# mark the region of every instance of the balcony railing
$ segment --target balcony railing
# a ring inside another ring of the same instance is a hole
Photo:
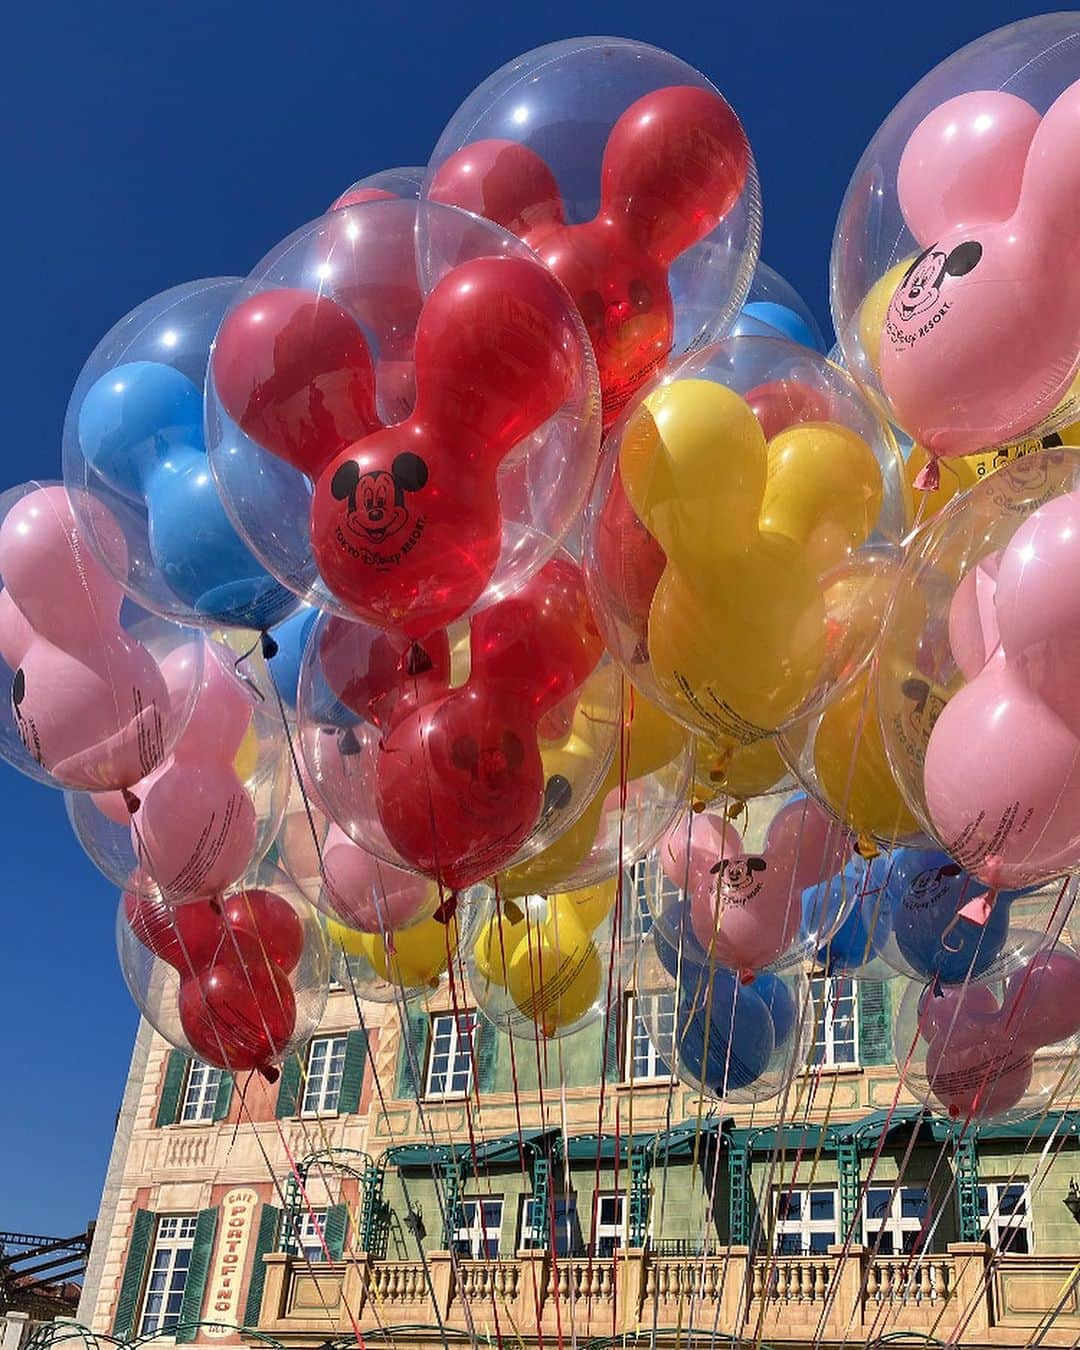
[[[293,1255],[268,1254],[259,1330],[298,1346],[394,1325],[410,1329],[404,1339],[423,1342],[425,1326],[459,1331],[471,1337],[509,1334],[531,1343],[573,1326],[577,1337],[653,1332],[687,1338],[740,1335],[775,1342],[867,1341],[902,1331],[971,1344],[1023,1345],[1038,1328],[1041,1346],[1075,1346],[1080,1340],[1077,1256],[994,1256],[983,1244],[965,1243],[915,1257],[875,1256],[862,1247],[832,1248],[825,1255],[769,1256],[732,1246],[721,1253],[686,1256],[625,1249],[609,1257],[563,1257],[527,1250],[512,1258],[474,1260],[434,1251],[424,1261],[370,1260],[362,1253],[346,1261],[312,1266]]]

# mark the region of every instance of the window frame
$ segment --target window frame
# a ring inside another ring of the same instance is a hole
[[[203,1125],[214,1121],[218,1097],[223,1076],[223,1070],[206,1064],[192,1057],[189,1062],[184,1078],[183,1087],[179,1098],[176,1123],[183,1125]],[[195,1100],[203,1113],[189,1118],[185,1114],[188,1108],[188,1099],[192,1089],[193,1080],[199,1071],[204,1075],[204,1081],[200,1083]],[[212,1091],[206,1084],[214,1078],[214,1085]]]
[[[190,1274],[198,1217],[197,1213],[184,1212],[175,1214],[158,1214],[154,1226],[154,1237],[148,1253],[146,1270],[136,1323],[139,1337],[146,1335],[167,1336],[180,1324],[185,1291]],[[167,1252],[171,1257],[160,1271],[166,1279],[161,1289],[152,1288],[157,1270],[157,1257]],[[186,1254],[186,1263],[179,1267],[183,1277],[178,1288],[174,1285],[178,1271],[176,1256]],[[152,1314],[148,1306],[152,1297],[161,1297],[161,1309]],[[165,1237],[163,1230],[166,1224],[176,1224],[176,1232]],[[169,1300],[175,1300],[175,1313],[169,1310]],[[151,1318],[156,1319],[153,1325],[149,1325]]]
[[[431,1014],[428,1031],[426,1062],[424,1066],[424,1099],[432,1101],[465,1100],[472,1092],[475,1083],[477,1036],[479,1025],[479,1015],[476,1009],[465,1009],[458,1012],[451,1010]],[[447,1062],[445,1070],[440,1071],[444,1078],[444,1086],[440,1091],[433,1086],[436,1061],[444,1052],[438,1048],[439,1022],[450,1022],[449,1044],[446,1053]],[[465,1087],[454,1087],[454,1081],[464,1071]],[[458,1059],[464,1057],[464,1070],[457,1067]],[[463,1030],[462,1024],[468,1022],[467,1030]]]
[[[300,1258],[311,1264],[327,1263],[328,1257],[324,1247],[328,1208],[301,1211],[299,1215],[291,1241]]]
[[[785,1186],[774,1187],[773,1204],[773,1244],[776,1255],[816,1255],[811,1238],[825,1233],[830,1239],[825,1248],[839,1243],[840,1207],[839,1185]],[[832,1219],[813,1219],[811,1196],[825,1194],[832,1197]],[[800,1199],[799,1219],[792,1219],[780,1214],[781,1205],[796,1194]],[[784,1239],[794,1235],[799,1238],[798,1251],[784,1250]]]
[[[593,1213],[593,1244],[594,1252],[597,1257],[606,1257],[626,1248],[628,1244],[628,1227],[629,1209],[626,1192],[622,1190],[616,1191],[598,1191],[594,1194]],[[618,1216],[614,1222],[604,1222],[601,1218],[601,1207],[606,1200],[616,1202]],[[614,1241],[610,1250],[605,1250],[604,1245],[609,1239]]]
[[[675,1026],[676,1011],[674,991],[663,990],[639,993],[634,991],[628,996],[625,1007],[624,1063],[622,1080],[625,1084],[654,1086],[668,1084],[676,1080],[670,1068],[670,1061],[674,1058]],[[639,1002],[664,998],[670,1002],[671,1048],[666,1069],[661,1071],[664,1061],[649,1032],[649,1023],[638,1009]],[[653,1071],[639,1074],[634,1066],[637,1055],[638,1031],[640,1021],[641,1037],[647,1045],[646,1059]]]
[[[494,1260],[500,1256],[502,1227],[505,1214],[505,1201],[503,1195],[469,1195],[458,1198],[457,1205],[459,1214],[455,1215],[455,1223],[452,1238],[452,1250],[461,1258],[477,1260]],[[485,1206],[498,1205],[498,1223],[494,1224],[485,1223]],[[471,1222],[459,1222],[459,1215],[464,1213],[467,1206],[473,1206],[473,1218]],[[469,1245],[467,1252],[460,1250],[458,1245],[466,1241]]]
[[[576,1191],[565,1192],[557,1191],[548,1200],[554,1207],[555,1255],[561,1259],[575,1255],[581,1248],[583,1242],[577,1204],[578,1197]],[[532,1239],[529,1219],[532,1201],[536,1198],[531,1193],[522,1193],[518,1227],[518,1250],[536,1251],[551,1251],[550,1238],[553,1230],[550,1221],[546,1224],[544,1241],[538,1244]],[[561,1242],[560,1225],[564,1226],[565,1241]]]
[[[299,1116],[305,1119],[338,1116],[342,1080],[347,1049],[347,1032],[321,1034],[312,1038],[308,1045],[300,1091]],[[319,1071],[317,1082],[313,1068],[317,1046],[324,1045],[330,1046],[336,1043],[335,1048],[328,1050]],[[309,1095],[317,1092],[317,1104],[309,1106]],[[330,1085],[336,1075],[336,1088],[332,1089]],[[333,1066],[336,1057],[339,1061],[336,1070]]]
[[[1035,1254],[1035,1232],[1032,1214],[1032,1197],[1029,1177],[986,1179],[980,1177],[978,1183],[979,1217],[983,1241],[990,1241],[991,1249],[1002,1254]],[[1001,1200],[1004,1193],[1015,1187],[1020,1187],[1024,1209],[1020,1222],[1016,1222],[1016,1213],[1004,1214],[1001,1208]],[[1006,1236],[1012,1230],[1019,1230],[1024,1233],[1027,1246],[1026,1252],[1022,1252]],[[983,1214],[983,1191],[987,1198],[987,1213]]]
[[[904,1185],[894,1186],[886,1182],[880,1185],[867,1187],[863,1199],[863,1226],[866,1245],[887,1256],[910,1256],[922,1254],[929,1250],[932,1229],[929,1222],[931,1206],[929,1188],[924,1185]],[[903,1212],[904,1195],[920,1192],[925,1198],[925,1218],[906,1217]],[[889,1213],[881,1216],[870,1214],[870,1195],[877,1192],[885,1192],[888,1196]],[[918,1239],[909,1252],[906,1247],[903,1236],[912,1232]],[[889,1236],[891,1250],[884,1250],[885,1244],[878,1242],[879,1233]]]
[[[809,1048],[810,1052],[806,1072],[811,1073],[821,1070],[852,1071],[861,1069],[859,1035],[858,983],[849,975],[812,975],[809,981],[809,989],[814,1018],[814,1035]],[[837,1014],[835,988],[839,982],[846,982],[850,989],[841,998],[850,1000],[851,1036],[837,1037]],[[837,1059],[837,1040],[845,1044],[850,1040],[852,1057],[848,1059]],[[820,1002],[816,986],[826,986]],[[821,1060],[817,1058],[819,1046],[824,1054]]]

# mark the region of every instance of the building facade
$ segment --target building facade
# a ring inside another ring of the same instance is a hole
[[[422,1006],[358,1005],[346,987],[334,990],[318,1033],[272,1084],[255,1074],[237,1082],[172,1050],[144,1024],[137,1040],[79,1313],[83,1325],[118,1338],[237,1343],[255,1334],[296,1347],[393,1339],[399,1345],[511,1337],[529,1346],[563,1334],[674,1343],[719,1337],[810,1345],[907,1333],[972,1345],[1074,1345],[1080,1337],[1080,1200],[1070,1182],[1080,1171],[1080,1120],[1064,1101],[1038,1122],[964,1132],[924,1113],[898,1089],[890,1041],[892,982],[820,981],[813,986],[817,1013],[812,1062],[779,1102],[720,1110],[668,1075],[646,1031],[665,1010],[641,1008],[630,994],[608,1019],[572,1037],[542,1045],[503,1037],[445,987]]]

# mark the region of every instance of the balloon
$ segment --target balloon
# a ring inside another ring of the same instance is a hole
[[[718,743],[700,735],[696,740],[695,758],[697,767],[694,788],[699,800],[706,805],[720,795],[743,800],[776,791],[786,790],[791,782],[788,769],[776,741],[768,738],[742,747],[728,741]]]
[[[1054,1045],[1080,1034],[1080,1002],[1076,999],[1080,985],[1080,960],[1068,950],[1042,951],[1033,957],[1025,969],[1014,974],[1007,985],[1003,1011],[1018,1043],[1027,1046],[1033,1053],[1045,1046]]]
[[[332,920],[328,922],[328,933],[347,952],[365,957],[383,980],[405,988],[435,987],[453,959],[459,943],[459,929],[455,916],[445,922],[433,917],[386,935],[353,932],[344,925]]]
[[[141,304],[108,332],[87,361],[72,395],[65,424],[64,473],[78,524],[113,576],[133,598],[157,613],[205,625],[263,629],[277,623],[295,609],[295,597],[261,568],[229,520],[208,467],[203,431],[203,385],[210,347],[219,321],[241,284],[238,279],[218,278],[178,286]],[[83,507],[99,498],[125,537],[126,555],[114,556],[109,538],[99,538],[93,511]]]
[[[332,214],[321,229],[343,244],[322,266],[332,268],[336,283],[326,295],[298,287],[269,290],[252,283],[221,325],[212,360],[212,380],[220,406],[240,431],[312,483],[307,538],[324,591],[337,611],[420,638],[466,614],[512,565],[519,581],[536,568],[566,531],[585,490],[600,431],[588,393],[596,378],[579,323],[561,289],[537,262],[526,256],[465,256],[442,273],[412,319],[416,229],[428,230],[440,244],[448,211],[402,202],[375,202]],[[367,292],[378,290],[379,332],[408,328],[415,367],[415,403],[405,418],[384,426],[376,405],[377,371],[364,333],[353,318],[357,288]],[[243,495],[261,457],[245,456],[246,472],[220,437],[210,449],[215,471],[255,547],[275,554],[273,569],[295,588],[308,562],[270,536],[274,526],[263,511],[244,521]],[[513,497],[509,454],[532,445],[521,471],[534,474],[542,455],[551,496],[534,514],[537,523],[554,527],[547,541],[516,549],[500,572],[503,533],[533,509],[534,492],[505,519],[502,502]],[[402,296],[363,270],[407,238],[409,271]],[[500,232],[463,219],[450,222],[453,229],[476,237],[459,244],[459,251],[495,251]],[[557,413],[556,434],[528,442]],[[322,247],[317,225],[309,229],[312,250]],[[351,220],[356,238],[345,236]]]
[[[561,1028],[578,1022],[599,999],[605,972],[592,933],[567,897],[556,897],[551,903],[549,916],[530,941],[520,942],[506,964],[506,988],[519,1010],[535,1024],[543,1036],[551,1037]]]
[[[179,1005],[181,1026],[196,1055],[204,1061],[237,1072],[249,1069],[263,1069],[283,1052],[294,1034],[296,1017],[295,998],[286,974],[275,965],[257,961],[245,962],[227,948],[220,959],[208,969],[181,982]]]
[[[608,38],[555,45],[529,54],[493,76],[468,99],[439,140],[425,184],[427,197],[490,217],[533,247],[568,289],[588,329],[599,366],[605,425],[610,425],[635,392],[662,365],[675,339],[674,288],[692,304],[704,288],[716,315],[694,334],[699,342],[720,335],[750,281],[740,252],[755,251],[756,183],[750,148],[738,119],[721,95],[689,66],[643,45]],[[715,241],[713,266],[697,269],[691,256],[681,285],[672,278],[673,264],[725,221],[728,233]],[[587,192],[594,215],[579,201]],[[558,124],[545,129],[545,116]]]
[[[359,179],[335,199],[330,208],[335,210],[373,200],[384,200],[398,198],[419,197],[424,174],[423,167],[408,167],[384,170]]]
[[[731,330],[733,335],[748,334],[766,336],[779,336],[818,351],[825,351],[825,345],[817,324],[805,302],[788,282],[759,258],[748,296]]]
[[[739,831],[723,817],[703,812],[685,814],[672,824],[659,842],[657,856],[664,876],[676,889],[690,891],[698,884],[708,885],[709,872],[717,859],[734,856],[743,850]]]
[[[20,737],[32,760],[56,783],[83,791],[129,788],[162,762],[190,710],[190,700],[172,707],[160,669],[151,652],[121,626],[121,589],[85,544],[62,487],[34,487],[9,496],[0,531],[0,574],[8,600],[0,611],[0,655],[12,671],[11,701]],[[86,509],[97,518],[99,535],[109,538],[115,555],[121,558],[125,544],[118,529],[110,527],[107,509],[99,503]],[[187,636],[176,630],[172,641]]]
[[[718,971],[692,999],[679,1001],[676,1010],[676,1069],[697,1082],[711,1095],[722,1099],[736,1090],[748,1087],[764,1074],[776,1045],[776,1033],[772,1017],[764,1000],[749,986],[742,984],[728,971]]]
[[[801,891],[825,881],[838,871],[853,842],[848,834],[815,802],[798,793],[774,816],[766,834],[764,848],[769,857],[789,869],[793,889]]]
[[[317,610],[304,607],[275,627],[272,636],[276,649],[268,664],[275,686],[287,708],[295,713],[300,671],[304,651],[318,616]]]
[[[792,899],[789,874],[760,855],[739,854],[729,858],[722,858],[714,867],[707,884],[696,887],[692,896],[692,920],[695,936],[710,958],[736,972],[742,978],[775,962],[792,946],[798,935],[802,916],[799,905]]]
[[[375,857],[355,843],[336,824],[330,824],[323,846],[324,905],[350,929],[384,934],[404,928],[438,906],[437,890],[430,881],[414,873],[403,871]]]
[[[224,923],[221,904],[216,900],[203,898],[175,907],[168,905],[160,895],[141,887],[136,891],[126,891],[122,897],[122,914],[134,937],[148,950],[183,974],[203,969],[211,963],[224,938]]]
[[[880,855],[869,861],[854,859],[837,875],[828,882],[824,898],[804,896],[803,905],[839,914],[849,905],[851,895],[856,898],[847,916],[817,953],[817,962],[827,976],[849,975],[870,979],[890,978],[895,971],[878,958],[889,949],[893,918],[892,908],[885,895],[884,884],[891,866],[889,855]]]

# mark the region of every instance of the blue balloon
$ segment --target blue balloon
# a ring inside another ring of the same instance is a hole
[[[938,850],[900,849],[893,854],[893,866],[886,885],[891,906],[893,929],[900,952],[921,978],[935,978],[946,984],[957,984],[984,974],[1002,952],[1008,932],[1010,902],[1023,892],[1000,892],[984,927],[956,916],[959,908],[987,889],[967,873],[947,854]]]
[[[693,1001],[680,999],[676,1009],[676,1044],[680,1068],[714,1095],[721,1098],[736,1090],[750,1086],[764,1074],[776,1044],[773,1018],[765,1002],[748,986],[741,986],[735,974],[722,970],[715,973],[711,982],[711,994],[704,988]]]
[[[800,315],[786,306],[770,301],[750,301],[744,305],[732,329],[734,335],[780,336],[815,350],[819,349],[819,339]]]
[[[268,663],[278,691],[286,705],[292,709],[296,709],[301,664],[305,649],[312,630],[319,616],[319,611],[305,607],[274,627],[271,635],[278,649]]]
[[[182,373],[159,362],[139,361],[120,365],[98,379],[85,396],[78,415],[79,442],[87,462],[115,491],[146,507],[150,553],[171,592],[195,614],[207,620],[265,630],[277,624],[295,609],[299,601],[259,565],[230,522],[212,477],[203,442],[201,391]]]
[[[675,979],[680,973],[679,957],[680,945],[682,952],[682,984],[689,989],[694,970],[699,971],[709,964],[707,954],[698,941],[691,926],[690,903],[687,897],[669,901],[663,908],[659,919],[654,923],[652,932],[655,949],[663,969]]]
[[[749,988],[763,1001],[771,1016],[774,1029],[775,1047],[780,1047],[787,1043],[792,1033],[796,1019],[796,1003],[786,982],[772,972],[762,972],[756,976],[752,983],[743,989]]]
[[[816,960],[828,975],[842,975],[856,971],[880,955],[891,932],[891,905],[884,889],[888,876],[890,861],[887,855],[880,855],[868,863],[856,858],[848,863],[841,874],[826,884],[837,893],[823,903],[826,909],[835,908],[840,902],[840,893],[856,899],[850,911],[825,945],[818,949]],[[805,905],[810,892],[803,892]]]

